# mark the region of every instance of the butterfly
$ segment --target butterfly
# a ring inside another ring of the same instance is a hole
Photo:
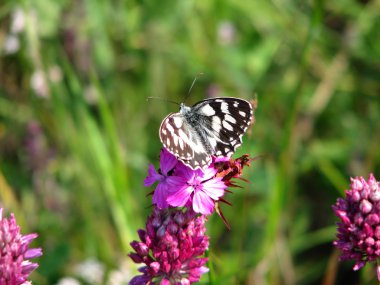
[[[204,99],[191,107],[185,105],[184,103],[180,104],[180,109],[178,113],[170,113],[162,122],[159,131],[160,139],[166,149],[180,160],[186,165],[193,169],[202,169],[210,165],[212,161],[212,156],[221,157],[229,156],[235,152],[236,148],[242,144],[242,137],[253,120],[253,108],[251,103],[245,100],[231,97],[225,98],[221,98]]]

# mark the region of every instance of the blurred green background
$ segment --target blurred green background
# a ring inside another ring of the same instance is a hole
[[[38,259],[40,266],[32,275],[33,284],[125,284],[136,272],[137,266],[128,260],[129,242],[137,238],[136,230],[143,227],[150,210],[151,197],[145,196],[153,189],[142,187],[149,163],[157,166],[160,144],[158,130],[161,120],[170,112],[177,111],[177,106],[156,100],[147,102],[147,96],[157,96],[181,103],[197,72],[205,73],[197,82],[187,103],[192,104],[209,96],[230,96],[251,99],[257,94],[256,122],[236,155],[247,153],[259,157],[243,174],[251,183],[241,183],[244,189],[236,189],[226,197],[234,206],[221,206],[232,228],[229,232],[216,214],[207,223],[211,239],[209,251],[211,274],[203,276],[201,284],[377,284],[373,267],[368,266],[359,272],[351,272],[352,262],[340,263],[331,242],[335,237],[335,217],[330,207],[349,185],[349,177],[374,173],[380,180],[380,0],[307,1],[165,0],[158,1],[94,0],[1,0],[0,5],[0,204],[8,214],[14,211],[23,233],[36,232],[40,235],[33,245],[43,247],[44,255]]]

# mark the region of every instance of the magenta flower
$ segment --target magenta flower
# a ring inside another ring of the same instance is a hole
[[[34,233],[26,235],[21,235],[20,228],[17,224],[13,213],[9,219],[2,217],[3,208],[0,208],[0,246],[1,250],[0,255],[0,285],[21,285],[32,284],[27,279],[31,272],[38,267],[38,263],[33,263],[27,260],[41,256],[42,252],[41,248],[28,248],[32,240],[38,236]]]
[[[205,219],[204,215],[198,217],[190,208],[186,212],[176,209],[171,209],[161,210],[156,207],[148,218],[146,226],[146,230],[139,230],[138,233],[141,241],[133,241],[131,245],[135,252],[129,254],[130,258],[136,263],[141,263],[146,264],[138,270],[144,274],[134,277],[130,282],[131,285],[153,284],[190,284],[199,281],[202,274],[208,272],[208,268],[203,265],[207,262],[207,258],[200,258],[208,247],[209,239],[205,234],[206,229],[204,225]]]
[[[172,192],[167,198],[168,204],[174,207],[181,207],[190,204],[195,212],[207,215],[211,214],[214,209],[215,203],[219,198],[223,196],[224,192],[227,187],[225,183],[223,182],[221,177],[215,177],[217,170],[212,165],[204,171],[200,170],[192,170],[188,167],[180,163],[176,170],[176,174],[178,175],[178,185],[182,186]]]
[[[358,270],[364,266],[367,262],[371,262],[380,258],[380,184],[371,173],[367,182],[363,177],[351,178],[351,189],[346,190],[346,198],[338,198],[336,204],[332,206],[335,213],[340,219],[337,231],[337,239],[333,244],[342,251],[341,260],[347,260],[352,259],[356,261],[353,270]],[[378,264],[377,271],[378,278],[380,281],[380,267]]]
[[[176,157],[163,148],[160,157],[160,168],[158,173],[151,164],[148,170],[148,175],[144,182],[144,186],[149,186],[158,181],[158,184],[153,195],[153,202],[158,208],[163,209],[170,207],[168,206],[176,207],[191,206],[195,212],[208,215],[212,213],[216,202],[222,197],[227,186],[222,177],[215,177],[218,171],[212,163],[206,170],[193,170],[176,159]],[[219,162],[228,160],[228,158],[223,159],[218,159]]]
[[[173,155],[164,148],[160,152],[160,170],[156,171],[153,165],[149,164],[148,175],[144,181],[144,186],[148,187],[152,185],[156,182],[158,183],[153,195],[153,202],[158,208],[163,209],[167,208],[168,204],[166,200],[167,196],[171,189],[177,185],[177,179],[171,176],[173,172],[175,166],[177,165],[178,161],[174,155]]]

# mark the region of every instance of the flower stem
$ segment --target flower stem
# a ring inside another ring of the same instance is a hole
[[[215,282],[214,274],[215,276],[214,272],[213,263],[212,264],[211,259],[209,255],[209,250],[206,250],[205,253],[205,257],[209,258],[208,259],[207,265],[209,269],[208,275],[209,279],[209,285],[217,284]]]

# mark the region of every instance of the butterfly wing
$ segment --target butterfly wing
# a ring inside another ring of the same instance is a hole
[[[193,169],[205,167],[211,163],[211,158],[201,141],[199,136],[192,126],[190,126],[183,115],[179,113],[171,113],[162,121],[159,133],[161,141],[166,149],[187,165]]]
[[[169,114],[162,122],[159,133],[161,141],[165,147],[174,155],[184,163],[193,169],[203,168],[211,163],[211,154],[219,157],[226,156],[230,156],[242,142],[242,136],[247,130],[253,119],[253,109],[251,104],[245,100],[234,98],[216,98],[200,101],[191,108],[181,105],[181,112]]]
[[[198,114],[198,116],[202,117],[202,123],[199,127],[201,133],[205,133],[212,150],[211,154],[219,157],[222,156],[228,156],[235,152],[236,148],[241,145],[243,135],[247,130],[253,119],[253,109],[251,103],[245,100],[236,98],[214,98],[212,99],[207,99],[199,102],[192,107],[194,113]]]

